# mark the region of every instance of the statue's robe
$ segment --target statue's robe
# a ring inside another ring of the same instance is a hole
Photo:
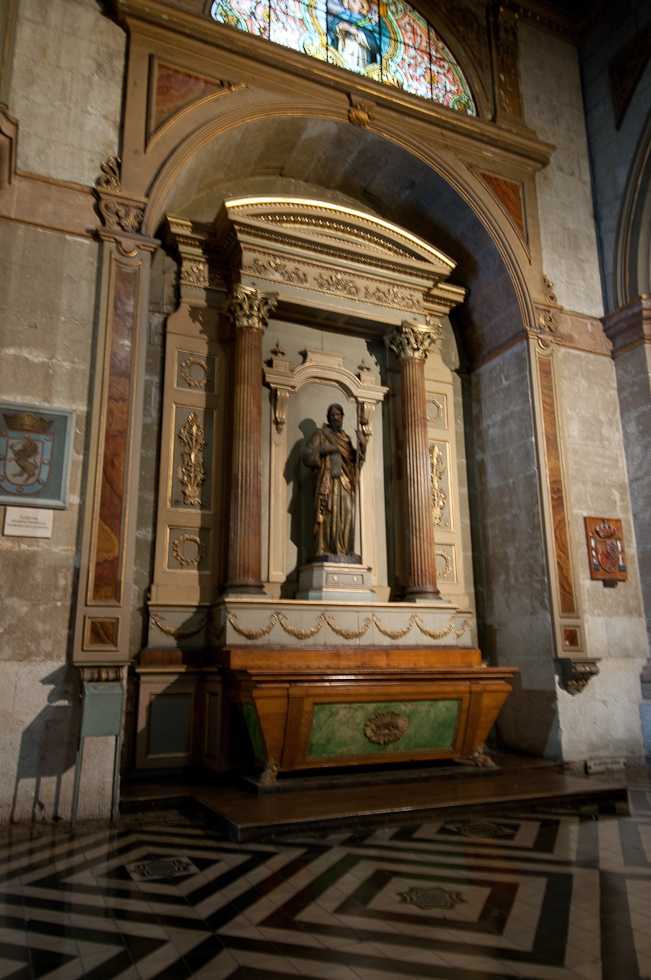
[[[314,535],[315,547],[314,558],[325,555],[346,556],[354,555],[354,535],[355,499],[358,475],[358,453],[353,447],[349,436],[344,432],[335,432],[329,425],[325,425],[310,437],[303,455],[304,463],[313,469],[315,474],[314,487],[315,516]],[[320,450],[322,446],[335,444],[338,452],[322,456]],[[365,458],[359,453],[359,466]]]

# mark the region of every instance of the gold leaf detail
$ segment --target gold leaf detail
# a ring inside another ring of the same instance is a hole
[[[178,436],[182,444],[188,447],[181,454],[182,461],[177,471],[179,480],[183,487],[184,502],[186,505],[201,506],[200,488],[206,478],[206,473],[203,463],[202,451],[206,444],[204,435],[204,431],[197,413],[191,412],[185,425],[180,429]]]
[[[189,387],[205,387],[210,380],[210,371],[205,361],[190,355],[186,360],[181,363],[180,368],[180,372],[183,379]],[[199,379],[192,378],[190,371],[191,366],[197,366],[203,369],[204,373],[204,377]]]
[[[435,526],[447,526],[447,522],[443,522],[442,515],[447,500],[445,492],[441,489],[440,482],[444,476],[445,470],[443,455],[440,449],[435,445],[430,445],[429,450],[430,459],[431,493],[433,522]]]
[[[172,550],[173,557],[183,566],[198,566],[205,556],[205,547],[200,538],[196,535],[187,533],[183,533],[176,538],[173,543]],[[194,557],[188,558],[181,552],[181,546],[187,542],[191,542],[196,545],[197,551]]]
[[[178,628],[178,629],[164,625],[164,620],[153,613],[150,613],[151,620],[158,629],[166,635],[178,639],[186,638],[198,634],[205,626],[208,620],[208,616],[206,614],[195,627],[184,629]]]
[[[452,568],[452,564],[450,556],[446,553],[439,550],[435,550],[435,555],[443,559],[445,563],[445,568],[443,572],[436,572],[437,578],[446,578],[449,574]]]

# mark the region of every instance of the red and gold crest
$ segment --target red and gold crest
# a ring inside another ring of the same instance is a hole
[[[586,517],[585,521],[591,574],[591,579],[617,581],[625,581],[628,576],[622,531],[622,520],[591,517]]]

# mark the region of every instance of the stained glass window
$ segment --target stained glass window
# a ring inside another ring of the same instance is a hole
[[[214,0],[210,14],[217,21],[263,37],[316,58],[473,115],[477,113],[468,85],[454,57],[427,21],[402,0]]]

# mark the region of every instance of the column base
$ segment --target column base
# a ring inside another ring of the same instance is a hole
[[[260,580],[260,582],[239,583],[235,582],[227,584],[223,594],[223,598],[265,598],[266,595],[263,584]]]
[[[441,595],[437,587],[427,586],[421,587],[412,587],[407,589],[405,593],[404,601],[409,602],[429,602],[433,600],[440,599]]]

